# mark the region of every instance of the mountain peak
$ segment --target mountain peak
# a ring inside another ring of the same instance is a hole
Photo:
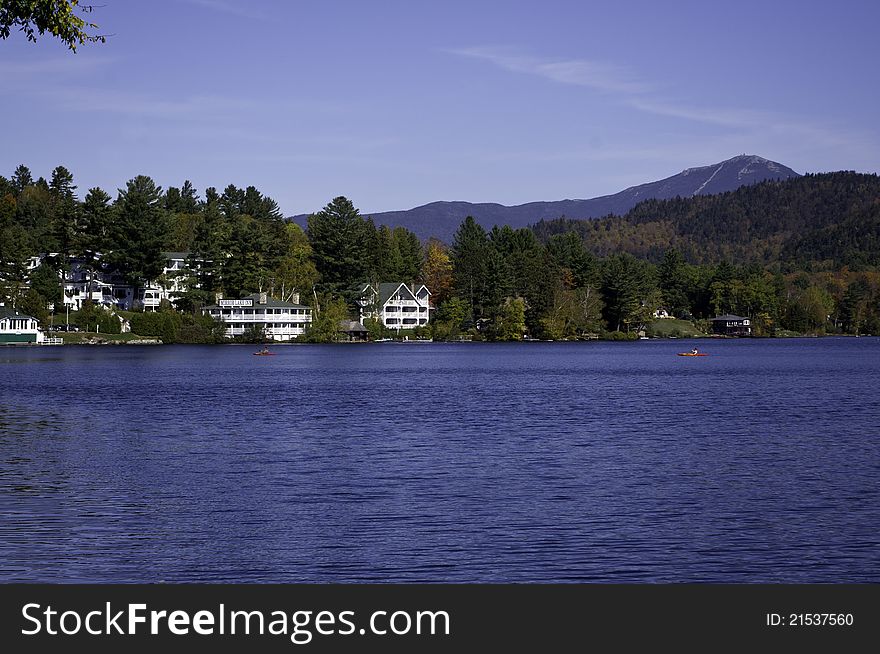
[[[494,203],[434,202],[406,211],[397,211],[372,214],[375,223],[391,227],[405,226],[424,240],[433,236],[450,243],[455,231],[463,219],[469,215],[488,230],[495,225],[508,225],[514,228],[526,227],[543,219],[554,219],[563,216],[573,219],[595,218],[610,214],[623,215],[638,203],[645,200],[716,194],[732,191],[742,186],[769,180],[781,180],[801,176],[786,166],[756,155],[742,154],[715,164],[690,168],[668,178],[628,188],[616,194],[582,200],[562,200],[551,202],[533,202],[516,206],[506,206]]]

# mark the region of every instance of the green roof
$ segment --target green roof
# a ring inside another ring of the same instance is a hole
[[[13,308],[2,306],[0,306],[0,320],[7,318],[28,319],[35,319],[34,317],[21,313],[17,310]]]
[[[308,305],[295,304],[278,300],[267,295],[267,299],[265,304],[259,303],[260,294],[253,294],[240,298],[223,298],[226,299],[249,299],[253,300],[253,308],[286,308],[309,309]],[[205,309],[211,309],[232,308],[230,307],[221,307],[216,304],[205,307]],[[242,307],[246,309],[251,307]]]
[[[402,285],[410,295],[415,299],[412,286],[402,282],[394,282],[392,283],[382,283],[378,284],[378,305],[383,306],[387,302]],[[363,289],[362,294],[366,292],[370,288],[374,288],[367,284]],[[417,291],[425,285],[419,284],[415,286],[415,290]]]

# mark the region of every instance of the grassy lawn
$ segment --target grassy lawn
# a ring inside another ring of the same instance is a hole
[[[647,335],[665,338],[672,336],[685,338],[705,336],[706,334],[693,325],[690,321],[675,319],[660,319],[652,322],[647,325],[646,330]]]

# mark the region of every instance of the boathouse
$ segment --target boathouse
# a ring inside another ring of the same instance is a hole
[[[751,336],[752,334],[750,319],[730,314],[725,314],[711,319],[713,333],[718,335],[744,337]]]
[[[44,335],[39,326],[39,321],[34,317],[21,313],[17,310],[0,304],[0,345],[28,343],[43,343]]]
[[[339,332],[341,336],[341,340],[354,341],[367,341],[369,336],[368,330],[364,325],[357,321],[349,320],[341,320],[339,324]]]

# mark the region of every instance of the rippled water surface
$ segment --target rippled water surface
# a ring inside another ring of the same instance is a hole
[[[711,356],[697,359],[674,356],[692,346],[688,341],[546,344],[395,344],[275,347],[275,357],[254,357],[250,346],[0,348],[0,581],[310,581],[624,582],[661,581],[880,581],[880,339],[864,338],[701,342]]]

